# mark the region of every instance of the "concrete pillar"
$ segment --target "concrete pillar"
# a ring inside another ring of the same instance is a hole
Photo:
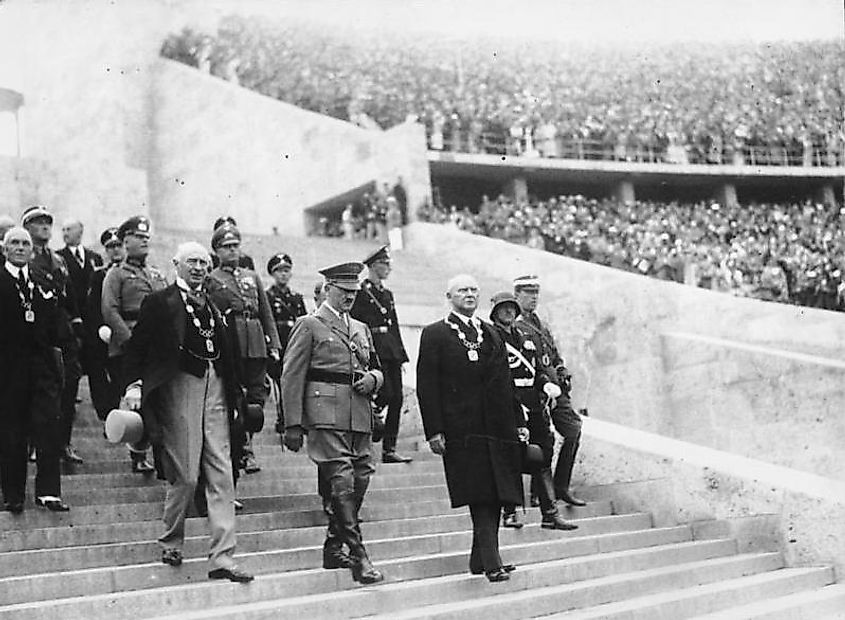
[[[829,207],[836,207],[836,200],[835,191],[832,183],[827,183],[817,188],[814,195],[814,199],[817,203],[821,203]]]
[[[508,181],[503,188],[503,193],[516,202],[528,202],[528,192],[527,179],[522,176],[517,176]]]
[[[725,206],[734,206],[738,205],[738,202],[736,186],[732,183],[725,183],[718,188],[715,198],[716,201]]]
[[[636,200],[635,188],[633,182],[629,180],[623,180],[616,185],[615,192],[615,197],[620,201],[624,203],[633,202]]]

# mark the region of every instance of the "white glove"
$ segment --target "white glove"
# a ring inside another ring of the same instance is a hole
[[[133,411],[137,411],[140,410],[141,404],[141,398],[142,394],[141,389],[141,384],[137,382],[128,386],[123,397],[123,408]]]
[[[107,325],[101,325],[98,330],[98,335],[101,341],[107,344],[109,343],[111,338],[112,332],[111,328]]]
[[[546,395],[552,399],[556,399],[561,396],[562,392],[560,387],[556,383],[548,382],[543,386],[543,390]]]

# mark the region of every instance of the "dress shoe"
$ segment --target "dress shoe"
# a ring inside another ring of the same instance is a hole
[[[558,494],[558,498],[570,505],[575,506],[586,506],[588,503],[572,495],[570,491],[566,490],[565,492]]]
[[[504,513],[502,520],[502,526],[507,528],[520,529],[525,525],[519,521],[516,512],[512,513]]]
[[[242,512],[244,508],[244,504],[235,498],[233,501],[234,508],[236,512]]]
[[[395,452],[396,451],[384,451],[382,458],[382,463],[407,463],[412,462],[412,458],[404,456]]]
[[[220,580],[227,579],[233,582],[246,583],[253,581],[255,576],[235,566],[230,568],[220,568],[214,569],[208,572],[208,578],[214,580]]]
[[[162,549],[161,559],[162,563],[176,567],[181,565],[183,561],[183,555],[181,550],[174,548]]]
[[[70,510],[70,507],[59,498],[55,497],[38,497],[35,501],[36,505],[38,506],[54,512],[66,512]]]
[[[131,453],[132,465],[132,472],[135,473],[149,474],[154,472],[155,468],[148,461],[145,453]]]
[[[501,566],[501,570],[503,570],[507,573],[510,573],[516,570],[516,565],[512,564],[506,564]],[[482,569],[471,568],[470,571],[472,574],[477,575],[483,574],[485,571]]]
[[[21,514],[24,510],[24,503],[13,502],[11,503],[4,503],[4,510],[13,514]]]
[[[81,464],[85,462],[81,457],[69,443],[64,449],[62,456],[62,458],[66,463],[75,464]]]
[[[570,523],[564,520],[559,514],[555,513],[556,514],[543,515],[541,523],[541,528],[559,530],[565,530],[565,531],[578,529],[578,525]]]
[[[489,571],[485,571],[485,575],[490,582],[493,583],[506,581],[510,579],[510,575],[508,571],[503,567],[502,567]]]
[[[252,474],[260,472],[261,468],[258,464],[254,456],[250,455],[243,459],[243,469],[246,474]]]
[[[365,585],[377,583],[384,580],[384,575],[373,566],[369,559],[366,557],[356,559],[352,557],[353,563],[351,568],[354,581]]]

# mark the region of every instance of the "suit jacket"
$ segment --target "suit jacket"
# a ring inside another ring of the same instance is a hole
[[[366,325],[354,319],[349,318],[349,329],[325,303],[313,314],[301,317],[294,326],[284,355],[282,378],[282,395],[286,427],[301,426],[307,429],[323,428],[370,433],[372,429],[372,412],[370,398],[354,391],[348,383],[314,380],[314,376],[309,377],[309,371],[332,373],[351,378],[357,372],[371,371],[376,375],[378,387],[383,381],[370,332]]]
[[[455,330],[464,328],[459,318],[451,316],[426,326],[421,335],[417,371],[417,394],[426,438],[442,433],[446,440],[446,451],[443,457],[448,489],[453,507],[476,503],[522,503],[521,468],[521,451],[516,428],[525,424],[521,409],[515,397],[504,344],[492,325],[482,322],[482,341],[477,361],[471,361]]]
[[[367,324],[371,331],[379,358],[382,363],[392,362],[400,364],[409,361],[400,333],[393,294],[389,289],[376,287],[370,280],[365,280],[357,294],[350,315],[356,319]]]
[[[77,307],[81,313],[85,305],[89,290],[92,276],[96,268],[103,267],[103,258],[98,253],[83,247],[84,257],[84,265],[81,265],[71,251],[67,246],[57,252],[64,260],[68,270],[69,278],[72,284],[73,292],[76,297]]]
[[[141,306],[138,321],[127,344],[124,370],[127,385],[142,379],[142,400],[141,411],[147,434],[155,441],[160,426],[159,422],[168,412],[163,410],[156,397],[157,390],[180,372],[187,315],[179,288],[174,284],[146,296]],[[220,312],[209,298],[208,302],[215,319],[217,341],[220,347],[220,358],[218,367],[222,374],[231,425],[236,415],[236,409],[240,401],[241,392],[235,355],[236,347],[233,337],[233,332],[226,324]]]

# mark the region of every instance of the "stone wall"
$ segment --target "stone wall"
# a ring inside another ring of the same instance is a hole
[[[551,322],[568,365],[574,372],[574,401],[577,407],[587,406],[594,417],[643,430],[717,447],[829,477],[841,477],[845,471],[837,455],[845,444],[845,375],[837,360],[845,360],[845,316],[837,313],[740,298],[649,278],[461,232],[446,226],[418,223],[406,230],[407,245],[487,281],[533,273],[542,277],[541,314]]]

